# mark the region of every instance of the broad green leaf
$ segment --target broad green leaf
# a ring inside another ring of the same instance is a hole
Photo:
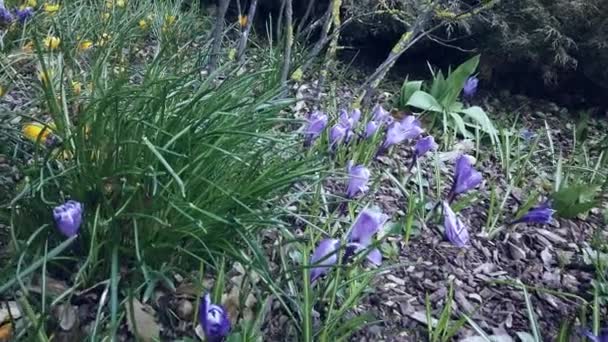
[[[437,74],[433,75],[433,82],[431,86],[430,93],[435,98],[439,99],[443,97],[447,89],[447,83],[443,74],[441,71],[438,71]]]
[[[552,194],[553,206],[556,211],[557,211],[558,215],[564,218],[573,218],[588,211],[596,205],[596,198],[598,193],[601,189],[601,187],[596,185],[580,184],[575,184],[575,185],[563,187],[558,191]]]
[[[460,113],[463,113],[475,123],[479,125],[482,131],[486,132],[490,137],[493,144],[498,143],[498,135],[497,131],[492,122],[487,115],[483,109],[477,106],[474,106],[469,108],[461,110]]]
[[[410,81],[406,80],[402,86],[401,89],[400,99],[399,101],[402,108],[406,106],[410,98],[415,92],[420,90],[422,86],[423,81]]]
[[[446,107],[449,107],[458,97],[466,81],[475,71],[479,63],[480,56],[476,55],[459,66],[451,73],[449,75],[446,80],[447,88],[445,92],[441,98],[439,98],[441,103]]]
[[[465,138],[472,138],[472,133],[468,132],[465,126],[465,123],[462,117],[457,113],[451,112],[450,115],[454,121],[457,129]]]
[[[424,110],[438,112],[442,112],[442,107],[432,95],[423,91],[418,90],[413,93],[409,99],[407,103],[408,106],[412,106]]]

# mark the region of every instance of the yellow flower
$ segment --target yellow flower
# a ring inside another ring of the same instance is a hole
[[[45,47],[48,49],[53,50],[57,49],[59,46],[61,41],[60,38],[52,36],[50,36],[45,38],[44,38],[43,42]]]
[[[106,12],[102,13],[102,18],[105,22],[106,21],[110,18],[110,13]]]
[[[24,7],[36,7],[37,5],[37,1],[35,0],[27,0],[25,4],[24,3]]]
[[[93,46],[93,42],[90,40],[85,40],[81,42],[80,41],[78,48],[79,51],[81,52],[85,51],[89,49]]]
[[[56,12],[60,9],[60,5],[58,4],[53,4],[45,3],[43,7],[43,10],[47,13],[51,14]]]
[[[78,96],[79,95],[81,94],[82,86],[80,82],[76,81],[72,81],[71,84],[72,90],[74,94]]]
[[[40,142],[44,143],[48,137],[52,134],[52,129],[48,126],[52,126],[50,124],[46,126],[40,123],[36,122],[31,122],[24,125],[22,131],[23,135],[28,139],[33,142]]]
[[[244,28],[246,26],[248,19],[249,18],[245,15],[239,15],[239,23],[242,28]]]
[[[124,8],[126,5],[126,1],[124,0],[117,0],[116,3],[116,5],[120,8]]]
[[[298,68],[292,73],[291,78],[292,80],[297,81],[301,81],[303,76],[303,72],[301,68]]]
[[[144,30],[148,28],[148,23],[145,19],[141,19],[138,23],[138,24],[140,28],[140,29]]]
[[[176,20],[176,16],[172,15],[167,15],[165,18],[165,24],[168,25],[173,25]]]

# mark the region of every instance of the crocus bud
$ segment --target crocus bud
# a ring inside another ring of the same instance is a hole
[[[456,215],[451,208],[448,203],[444,201],[443,203],[444,225],[445,232],[444,233],[447,239],[453,244],[458,247],[465,247],[469,242],[469,236],[468,229],[460,219]]]
[[[231,323],[224,307],[212,303],[209,294],[206,294],[201,300],[199,308],[199,320],[204,332],[206,340],[209,342],[221,342],[227,337],[231,329]]]
[[[465,83],[463,88],[463,92],[465,97],[470,98],[474,96],[477,90],[479,79],[473,76],[467,79]]]
[[[437,143],[435,142],[433,137],[432,136],[428,136],[419,140],[418,140],[415,146],[414,155],[415,153],[416,158],[420,158],[428,152],[432,150],[436,150],[438,147]]]
[[[351,166],[352,164],[351,162],[347,167],[347,171],[349,175],[348,186],[346,192],[348,198],[354,198],[356,195],[365,193],[369,189],[368,184],[370,176],[370,170],[363,165]]]
[[[54,208],[53,210],[53,214],[56,225],[58,229],[63,235],[67,237],[71,237],[77,234],[82,223],[83,207],[82,203],[72,200],[70,200],[65,203]]]

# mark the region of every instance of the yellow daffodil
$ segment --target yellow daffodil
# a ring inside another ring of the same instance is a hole
[[[36,122],[26,123],[23,127],[22,132],[24,136],[28,139],[33,142],[38,142],[45,143],[46,139],[52,134],[52,130],[49,125],[46,126],[40,123]]]
[[[48,49],[53,50],[54,50],[58,48],[61,42],[60,38],[52,36],[50,36],[45,38],[44,38],[43,42],[45,47]]]
[[[75,95],[80,95],[82,90],[82,85],[80,82],[76,81],[72,81],[71,84],[72,90]]]
[[[247,25],[248,17],[245,15],[239,15],[239,23],[242,28],[243,28]]]
[[[147,21],[145,19],[141,19],[138,23],[138,24],[140,28],[140,29],[145,30],[147,29],[149,25]]]
[[[44,12],[51,14],[55,13],[56,12],[60,9],[60,5],[58,4],[45,3],[43,7]]]
[[[176,20],[176,16],[172,15],[167,15],[165,18],[165,24],[169,26],[174,24]]]
[[[89,49],[93,46],[93,42],[90,40],[84,40],[80,42],[78,46],[78,50],[81,52],[83,52]]]

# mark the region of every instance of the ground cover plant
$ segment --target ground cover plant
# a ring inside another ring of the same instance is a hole
[[[446,71],[429,67],[427,80],[388,73],[400,56],[432,31],[492,8],[493,2],[442,11],[439,3],[420,4],[420,14],[373,74],[351,79],[352,67],[338,59],[340,31],[353,20],[339,0],[297,16],[298,4],[283,0],[279,17],[255,17],[259,2],[219,1],[214,10],[191,2],[125,1],[118,0],[53,2],[0,0],[0,190],[0,340],[177,340],[181,341],[300,340],[482,341],[605,340],[608,256],[606,192],[607,185],[606,123],[583,113],[577,122],[553,115],[530,115],[545,104],[520,98],[514,103],[484,95],[478,75],[479,55],[474,54]],[[390,97],[377,94],[386,77],[399,80]]]

